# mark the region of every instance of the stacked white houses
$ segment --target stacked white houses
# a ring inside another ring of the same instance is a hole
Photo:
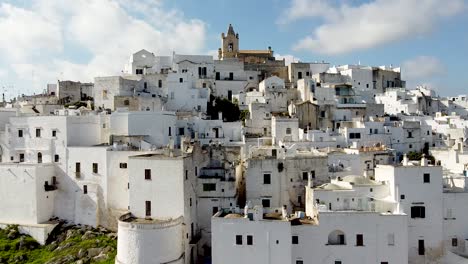
[[[468,263],[468,184],[468,103],[466,95],[443,98],[424,86],[408,90],[398,67],[351,65],[332,66],[325,62],[299,62],[286,65],[284,60],[277,60],[271,47],[261,50],[241,50],[239,44],[239,35],[230,24],[227,33],[223,33],[217,59],[203,55],[161,55],[142,50],[132,54],[121,75],[96,77],[93,83],[62,81],[48,85],[45,94],[30,96],[24,95],[0,108],[0,212],[0,225],[17,224],[43,244],[60,220],[112,229],[118,231],[118,249],[116,263],[289,263],[293,264],[316,263]]]

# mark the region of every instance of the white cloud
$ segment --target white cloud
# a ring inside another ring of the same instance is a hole
[[[95,76],[112,75],[119,74],[132,53],[144,48],[158,54],[167,55],[175,51],[179,53],[199,53],[205,49],[206,25],[202,20],[185,18],[183,13],[175,9],[166,9],[163,4],[163,0],[151,1],[95,0],[76,0],[72,1],[54,0],[32,0],[31,9],[26,9],[7,4],[0,4],[0,30],[7,41],[0,42],[0,56],[3,49],[10,56],[0,63],[0,67],[9,67],[16,75],[12,81],[22,82],[24,88],[32,83],[36,92],[41,92],[47,82],[53,82],[57,79],[65,79],[85,81],[92,81]],[[21,81],[24,76],[32,76],[29,82]],[[76,58],[82,55],[86,58]],[[43,56],[45,51],[48,56]]]
[[[297,42],[293,48],[297,50],[307,50],[327,54],[339,54],[361,49],[369,48],[410,37],[422,35],[432,31],[439,21],[462,12],[465,8],[464,0],[378,0],[352,5],[344,1],[304,0],[293,0],[291,5],[279,19],[279,23],[286,23],[300,19],[315,18],[323,18],[323,23],[314,30],[312,35],[307,36]]]
[[[287,66],[291,64],[293,62],[299,62],[300,60],[299,58],[289,54],[284,55],[276,54],[275,57],[277,60],[281,60],[284,59]]]
[[[402,78],[406,79],[409,81],[420,81],[425,82],[430,79],[432,79],[441,75],[445,73],[445,68],[443,64],[436,57],[428,56],[420,56],[415,58],[407,60],[402,63]]]
[[[31,11],[16,7],[3,2],[0,6],[0,31],[2,35],[2,41],[0,41],[0,55],[8,59],[17,60],[29,59],[32,56],[37,56],[41,53],[62,51],[63,47],[63,41],[59,26],[55,24],[40,14]]]

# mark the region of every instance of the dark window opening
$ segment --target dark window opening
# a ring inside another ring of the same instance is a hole
[[[93,163],[92,168],[93,166],[93,173],[97,174],[98,172],[98,163]]]
[[[151,217],[151,201],[145,201],[145,216],[147,217]]]
[[[151,169],[145,169],[145,180],[151,180]]]
[[[253,236],[251,235],[247,235],[247,245],[253,245]]]
[[[262,206],[266,208],[269,208],[270,206],[270,200],[268,199],[262,199]]]
[[[297,235],[293,235],[295,236],[292,236],[292,244],[299,244],[299,237]]]
[[[216,191],[216,183],[206,183],[204,184],[203,185],[203,191],[207,192],[208,191]]]
[[[18,130],[18,137],[21,137],[19,138],[23,137],[23,130],[19,129],[21,130]]]
[[[263,177],[263,184],[271,184],[271,174],[264,174]]]
[[[126,169],[127,167],[127,163],[120,163],[119,166],[121,169]]]
[[[424,240],[418,240],[418,254],[421,255],[425,255],[425,251]]]
[[[36,131],[36,136],[37,138],[41,137],[41,129],[37,128]]]
[[[364,246],[363,241],[363,235],[361,234],[357,234],[356,237],[356,246]]]
[[[424,173],[423,178],[423,182],[426,183],[430,183],[430,174],[428,173]]]
[[[236,245],[242,245],[242,235],[236,235]]]
[[[59,156],[60,155],[56,154],[54,156],[54,162],[59,162]]]
[[[86,194],[88,193],[87,186],[88,185],[83,185],[83,193]]]
[[[411,209],[411,218],[425,218],[425,207],[423,206],[412,206]]]

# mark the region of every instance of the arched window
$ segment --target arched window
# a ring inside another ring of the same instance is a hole
[[[286,133],[287,135],[291,135],[292,131],[291,128],[286,128]]]
[[[42,163],[42,153],[40,152],[38,152],[37,157],[38,163]]]
[[[328,245],[345,245],[346,243],[345,236],[344,232],[343,232],[339,230],[335,230],[329,234],[328,239]]]

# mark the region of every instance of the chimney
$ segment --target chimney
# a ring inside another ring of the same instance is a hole
[[[403,163],[402,161],[403,166],[408,166],[409,162],[408,158],[406,154],[406,152],[403,157]]]
[[[425,154],[422,154],[422,156],[420,166],[428,166],[428,161],[425,156]]]
[[[313,184],[312,174],[310,171],[308,174],[308,182],[307,186],[308,188],[312,188]]]
[[[286,204],[285,206],[284,204],[282,207],[282,219],[286,219],[288,215],[287,208]]]

